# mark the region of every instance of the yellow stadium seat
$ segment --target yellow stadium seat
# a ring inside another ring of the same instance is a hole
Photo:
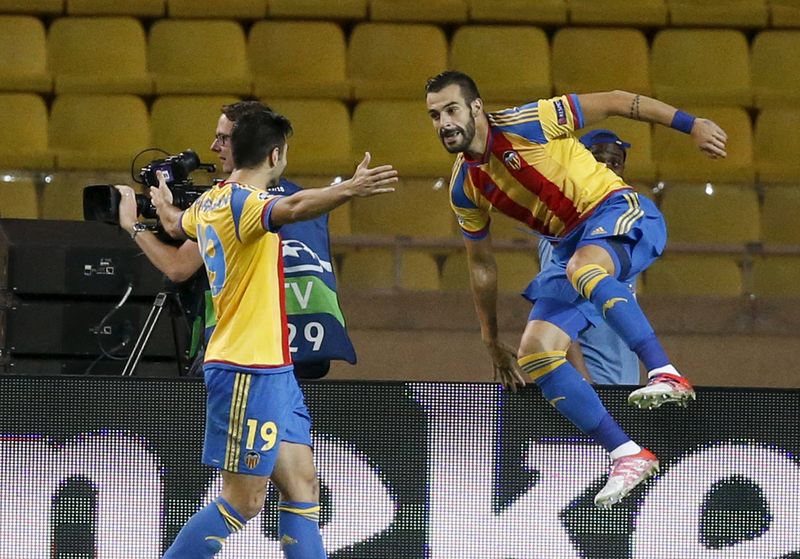
[[[501,213],[493,210],[490,215],[491,220],[490,229],[491,235],[493,239],[504,240],[531,240],[535,238],[533,231],[524,224]],[[461,236],[461,231],[456,221],[454,229]]]
[[[83,206],[82,202],[84,183],[80,182],[74,177],[62,173],[54,175],[53,181],[45,186],[42,192],[42,219],[72,220],[77,221],[83,220]]]
[[[800,105],[800,62],[795,54],[800,52],[800,31],[767,31],[757,34],[752,46],[752,70],[755,105],[760,108],[781,105]]]
[[[283,18],[339,20],[358,20],[365,19],[367,15],[367,0],[338,0],[334,2],[327,0],[268,0],[268,17]]]
[[[667,22],[667,8],[664,0],[637,0],[633,2],[626,0],[569,0],[570,23],[578,24],[623,25],[640,26],[665,26]],[[602,49],[598,49],[594,52],[598,52]]]
[[[292,122],[293,134],[289,140],[288,167],[293,173],[325,175],[331,177],[341,174],[352,172],[350,120],[348,109],[341,101],[331,100],[263,99],[272,109],[286,116]]]
[[[13,93],[15,94],[0,94],[0,169],[52,169],[55,161],[55,155],[48,150],[48,118],[46,106],[42,98],[34,94]]]
[[[446,152],[433,128],[425,109],[423,99],[418,101],[363,101],[356,106],[352,118],[353,162],[361,161],[366,151],[371,152],[373,165],[384,164],[393,164],[402,177],[442,177],[448,182],[455,158]]]
[[[153,146],[174,154],[191,148],[199,155],[202,162],[218,164],[218,156],[209,149],[214,139],[213,131],[221,114],[222,106],[236,102],[238,98],[226,96],[166,96],[157,98],[152,107],[151,119]]]
[[[550,51],[547,35],[536,27],[509,26],[464,26],[458,29],[452,39],[450,49],[450,68],[468,73],[477,83],[482,97],[486,102],[505,102],[511,104],[521,104],[542,98],[550,97],[552,89],[550,77]]]
[[[447,255],[442,267],[441,288],[446,291],[465,291],[470,289],[470,280],[466,254],[463,250],[457,250]]]
[[[534,249],[529,252],[507,252],[495,250],[495,258],[497,269],[498,292],[505,293],[518,293],[523,291],[538,272],[539,268]],[[444,263],[442,271],[442,289],[450,291],[457,291],[470,290],[470,281],[466,253],[461,250],[448,255]]]
[[[654,263],[645,273],[645,289],[648,294],[659,296],[698,296],[737,297],[743,294],[742,274],[738,259],[732,256],[708,255],[669,254]]]
[[[612,130],[624,141],[630,143],[632,147],[627,150],[624,177],[630,183],[640,181],[653,181],[656,176],[656,167],[653,155],[652,130],[650,124],[621,117],[613,117],[581,130],[576,134],[580,136],[591,130],[600,128]]]
[[[125,17],[68,17],[58,19],[51,25],[48,37],[48,58],[49,68],[54,77],[56,93],[132,93],[144,95],[152,93],[152,80],[146,69],[146,46],[144,29],[137,19]]]
[[[37,219],[39,214],[38,205],[37,188],[33,181],[29,179],[22,179],[18,178],[11,182],[0,182],[0,218]]]
[[[649,53],[646,37],[636,29],[562,28],[555,35],[553,42],[552,68],[555,91],[559,94],[574,92],[581,93],[619,89],[645,94],[650,94],[649,63]],[[614,48],[607,47],[614,44]]]
[[[684,107],[687,112],[715,121],[728,134],[727,155],[726,159],[711,159],[702,154],[688,135],[663,126],[654,126],[654,155],[656,159],[660,179],[667,181],[712,181],[738,183],[752,183],[755,178],[755,169],[753,159],[752,125],[749,116],[744,109],[736,107],[716,107],[700,108]]]
[[[671,25],[676,26],[758,27],[766,27],[768,20],[768,12],[766,0],[666,0],[669,9]]]
[[[661,206],[666,222],[670,242],[686,243],[739,244],[759,242],[760,234],[760,214],[757,192],[750,186],[725,185],[711,189],[698,185],[669,186],[665,192]]]
[[[444,22],[465,22],[467,18],[467,9],[466,0],[370,0],[370,18],[374,21]]]
[[[148,59],[150,69],[154,76],[156,93],[201,94],[248,94],[252,88],[247,65],[245,35],[240,25],[233,21],[214,21],[210,20],[194,21],[162,19],[155,22],[150,30]]]
[[[344,35],[340,26],[331,22],[296,22],[260,21],[253,26],[249,34],[248,49],[250,67],[254,77],[254,91],[256,95],[266,97],[279,97],[328,98],[349,99],[350,89],[346,74],[346,47]]]
[[[0,91],[50,92],[52,88],[52,80],[46,69],[47,59],[47,51],[44,25],[40,19],[28,16],[0,16]]]
[[[141,17],[160,17],[164,15],[165,11],[164,0],[136,0],[134,3],[127,0],[66,0],[66,10],[67,14],[72,16],[85,15],[127,15]]]
[[[769,245],[791,245],[800,246],[800,200],[800,189],[796,186],[771,186],[765,188],[761,216],[761,241]]]
[[[798,134],[800,123],[800,107],[796,108],[772,108],[764,109],[760,112],[756,121],[754,140],[755,162],[759,180],[763,183],[773,183],[796,182],[800,181],[800,161],[797,157],[800,149],[800,138]]]
[[[227,0],[223,1],[215,0],[166,0],[168,16],[179,18],[223,18],[260,19],[266,16],[267,0]]]
[[[372,198],[359,198],[353,200],[351,213],[352,233],[356,235],[400,235],[414,237],[453,237],[453,223],[455,219],[449,204],[449,198],[446,189],[435,190],[433,181],[424,179],[409,180],[404,178],[398,184],[394,193]]]
[[[50,120],[49,146],[56,152],[56,164],[59,169],[125,170],[130,168],[131,161],[138,151],[150,145],[149,117],[146,106],[140,97],[131,95],[82,95],[66,94],[57,97],[53,103]]]
[[[567,2],[563,0],[504,0],[500,3],[496,0],[468,0],[470,20],[480,22],[497,22],[521,24],[525,23],[562,25],[567,23]]]
[[[63,13],[64,5],[64,0],[0,0],[0,13],[17,13],[28,14],[57,15]]]
[[[392,248],[365,248],[346,251],[338,278],[341,286],[350,289],[392,289],[398,287],[409,290],[438,290],[440,283],[437,264],[433,256],[425,251],[404,249],[396,253]]]
[[[356,26],[351,35],[348,50],[348,73],[356,99],[413,99],[421,101],[424,97],[424,87],[427,79],[445,69],[447,62],[447,43],[442,29],[432,25],[367,23]]]
[[[705,30],[667,29],[659,32],[654,39],[651,51],[651,72],[653,91],[658,98],[674,105],[730,105],[751,106],[753,97],[750,74],[750,63],[748,43],[744,34],[734,30]]]
[[[800,258],[796,256],[785,256],[770,255],[762,257],[758,257],[754,260],[752,272],[753,292],[757,297],[800,297]]]
[[[770,0],[771,23],[772,27],[779,28],[795,28],[800,27],[800,0]]]
[[[348,203],[340,206],[333,210],[329,215],[328,227],[329,235],[333,237],[340,236],[348,236],[352,234],[351,217],[352,204]]]

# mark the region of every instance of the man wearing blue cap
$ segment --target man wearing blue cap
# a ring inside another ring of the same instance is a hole
[[[640,382],[639,358],[606,322],[602,322],[581,333],[578,340],[579,344],[572,344],[567,353],[568,360],[580,371],[596,384],[617,384],[634,385]],[[602,129],[595,129],[581,136],[579,140],[593,155],[597,161],[604,164],[621,178],[624,178],[624,170],[627,152],[631,144],[622,140],[612,130]],[[542,269],[553,265],[553,246],[547,239],[541,238],[538,249],[540,265]],[[634,293],[636,277],[628,281],[629,289]]]

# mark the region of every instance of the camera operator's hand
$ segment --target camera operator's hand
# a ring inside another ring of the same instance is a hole
[[[124,230],[130,232],[134,224],[137,220],[137,205],[135,196],[135,192],[130,186],[124,185],[113,185],[120,194],[119,213],[119,225]]]
[[[159,187],[150,187],[150,194],[152,202],[155,207],[157,212],[160,214],[163,209],[168,206],[172,206],[173,202],[173,193],[167,185],[163,173],[160,171],[155,172],[159,182]]]

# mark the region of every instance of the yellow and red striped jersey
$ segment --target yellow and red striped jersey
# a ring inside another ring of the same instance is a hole
[[[181,225],[187,236],[197,240],[207,271],[217,322],[206,349],[205,363],[230,365],[260,373],[284,372],[292,368],[289,347],[284,295],[284,279],[280,236],[272,230],[269,222],[271,211],[279,197],[245,184],[223,182],[204,193],[181,215]]]
[[[583,116],[577,95],[567,95],[487,114],[489,126],[486,148],[481,160],[472,160],[462,153],[456,159],[450,184],[451,205],[465,236],[474,240],[487,236],[491,212],[498,211],[523,223],[533,230],[550,237],[563,237],[589,216],[595,207],[613,192],[630,187],[603,164],[597,162],[591,153],[578,141],[572,132],[583,127]]]

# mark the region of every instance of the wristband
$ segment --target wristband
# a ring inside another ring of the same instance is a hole
[[[671,128],[678,130],[687,134],[690,134],[696,117],[680,110],[677,110],[671,122]]]

